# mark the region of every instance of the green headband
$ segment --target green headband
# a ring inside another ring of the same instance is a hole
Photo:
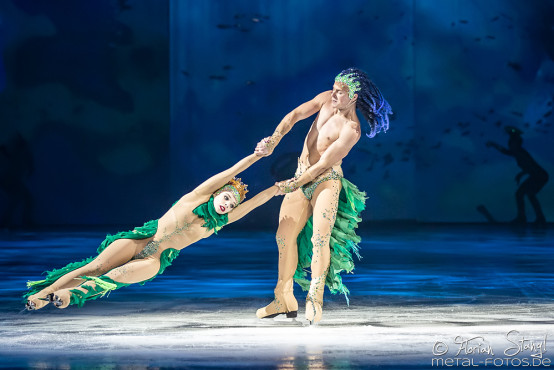
[[[361,89],[360,84],[358,81],[354,81],[355,74],[351,73],[351,74],[342,75],[340,74],[336,76],[335,81],[335,82],[339,82],[345,84],[349,89],[349,97],[351,100],[354,96],[354,94],[358,93]]]
[[[239,193],[237,189],[233,186],[228,184],[224,186],[217,191],[216,190],[215,196],[216,196],[225,191],[228,191],[232,193],[235,198],[237,202],[237,206],[241,201],[241,198]]]

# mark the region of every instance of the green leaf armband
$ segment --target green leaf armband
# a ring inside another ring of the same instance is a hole
[[[284,193],[291,193],[295,191],[300,187],[298,183],[298,179],[296,178],[292,178],[292,179],[280,182],[278,185],[279,189]]]
[[[283,136],[283,135],[280,131],[276,130],[275,131],[271,137],[267,138],[265,141],[267,148],[271,151],[275,150],[274,149],[280,141]]]

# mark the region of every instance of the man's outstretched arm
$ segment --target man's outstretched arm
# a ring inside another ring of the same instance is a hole
[[[302,104],[286,115],[277,126],[272,136],[266,138],[259,142],[256,148],[256,154],[267,156],[271,154],[284,135],[288,133],[297,122],[306,118],[318,112],[326,101],[330,99],[331,91],[326,91],[319,94],[311,100]]]

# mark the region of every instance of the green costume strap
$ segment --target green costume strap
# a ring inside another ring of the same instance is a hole
[[[97,257],[93,256],[80,262],[71,263],[64,267],[50,271],[45,272],[47,277],[43,280],[37,281],[31,281],[26,284],[29,289],[23,296],[24,300],[29,296],[39,292],[52,284],[62,276],[83,266],[93,261]],[[152,220],[147,222],[142,226],[137,227],[130,231],[120,232],[114,235],[107,235],[105,239],[100,245],[96,252],[99,254],[107,248],[110,244],[119,239],[146,239],[154,236],[157,230],[158,220]],[[163,273],[165,270],[179,254],[179,250],[168,248],[161,253],[160,260],[160,268],[156,276]],[[155,276],[149,279],[139,283],[142,285],[156,277]]]
[[[204,219],[205,222],[202,226],[208,229],[213,229],[215,234],[224,226],[228,223],[228,215],[226,214],[221,215],[216,212],[214,204],[214,197],[212,196],[209,201],[200,205],[193,210],[193,213],[199,217]]]
[[[113,290],[123,287],[131,284],[126,284],[117,282],[106,276],[96,277],[82,276],[81,278],[95,283],[94,287],[84,284],[79,286],[87,291],[86,293],[78,289],[71,289],[70,291],[71,293],[70,304],[76,304],[81,308],[87,300],[94,300],[100,297],[104,296]]]
[[[99,277],[89,276],[82,276],[79,278],[95,282],[95,287],[91,287],[83,284],[79,287],[87,290],[87,294],[78,289],[74,289],[70,290],[71,294],[70,304],[76,304],[81,308],[86,300],[94,300],[105,295],[114,290],[130,285],[125,283],[118,282],[104,275]],[[160,260],[160,269],[156,275],[149,279],[139,282],[140,286],[152,280],[162,273],[172,262],[179,254],[180,251],[172,248],[168,248],[161,253]]]
[[[342,188],[339,197],[339,201],[336,219],[329,242],[331,254],[330,267],[325,282],[332,294],[340,293],[344,294],[348,305],[349,303],[348,295],[349,291],[343,283],[341,275],[342,272],[351,273],[354,268],[353,253],[360,259],[359,248],[358,244],[362,239],[354,232],[361,220],[360,214],[365,208],[366,193],[361,191],[353,184],[344,178],[341,178]],[[313,246],[311,240],[313,232],[313,217],[311,217],[297,238],[298,250],[298,263],[294,278],[304,291],[309,290],[310,282],[307,278],[307,269],[311,264]]]

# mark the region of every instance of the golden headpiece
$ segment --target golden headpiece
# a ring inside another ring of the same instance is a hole
[[[241,178],[237,178],[235,177],[229,181],[229,182],[213,194],[216,196],[224,191],[229,191],[233,194],[236,199],[239,204],[245,199],[245,195],[248,191],[247,188],[247,184],[242,183]]]

